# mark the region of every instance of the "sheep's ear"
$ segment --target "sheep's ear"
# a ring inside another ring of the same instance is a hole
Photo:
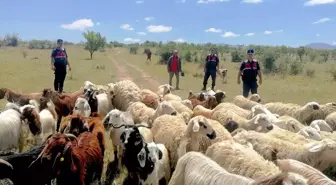
[[[194,132],[198,132],[200,128],[199,122],[194,120],[193,123],[194,123],[193,126],[193,130]]]
[[[146,160],[146,153],[145,148],[142,148],[140,152],[138,153],[137,158],[139,163],[142,168],[145,166]]]
[[[308,151],[314,153],[314,152],[318,152],[322,150],[324,146],[325,145],[321,142],[317,142],[319,143],[309,143],[307,144],[308,148]]]
[[[161,150],[160,149],[156,149],[158,150],[158,159],[161,160],[163,156],[163,154]]]
[[[319,132],[321,131],[321,130],[319,126],[320,125],[315,124],[311,124],[310,127],[311,127]]]
[[[302,129],[304,130],[301,130],[300,134],[307,138],[309,138],[310,137],[306,130]]]

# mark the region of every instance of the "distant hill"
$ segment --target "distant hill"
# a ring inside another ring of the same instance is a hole
[[[331,44],[321,43],[311,43],[307,45],[304,47],[309,47],[315,49],[336,49],[336,46],[330,45]]]

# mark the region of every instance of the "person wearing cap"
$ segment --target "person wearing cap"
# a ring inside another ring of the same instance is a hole
[[[67,71],[66,68],[67,65],[69,69],[69,71],[71,71],[71,67],[69,62],[67,53],[65,49],[64,47],[63,49],[63,41],[62,39],[58,39],[57,42],[57,47],[54,49],[53,50],[51,54],[51,68],[54,72],[55,76],[54,81],[54,90],[60,93],[62,93],[65,79]]]
[[[240,84],[240,78],[242,78],[243,84],[243,95],[246,99],[248,97],[250,90],[252,94],[256,94],[257,92],[258,87],[257,80],[257,75],[259,78],[259,85],[263,84],[262,83],[262,75],[261,75],[259,62],[253,57],[254,51],[253,49],[249,49],[247,52],[248,56],[248,59],[242,62],[238,74],[237,79],[237,83]]]
[[[211,75],[212,81],[212,88],[210,89],[214,90],[216,79],[216,74],[219,69],[219,59],[217,55],[215,50],[213,48],[211,51],[211,54],[208,54],[206,58],[206,62],[204,68],[204,73],[203,86],[202,90],[205,91],[206,89],[208,79]]]
[[[169,74],[169,85],[172,86],[172,79],[175,74],[176,78],[176,86],[175,90],[179,90],[179,74],[181,71],[181,76],[184,76],[184,73],[182,71],[182,66],[180,57],[178,55],[178,51],[176,50],[174,50],[172,56],[170,56],[167,62],[167,70]]]

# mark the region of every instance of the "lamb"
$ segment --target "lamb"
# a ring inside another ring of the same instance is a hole
[[[175,100],[182,101],[182,98],[180,96],[170,93],[166,94],[165,94],[162,99],[163,100],[169,101],[170,100]]]
[[[171,93],[172,89],[172,88],[173,87],[168,84],[163,84],[165,85],[161,85],[158,87],[157,94],[161,97],[162,97],[169,93]]]
[[[113,109],[113,106],[111,100],[107,94],[108,93],[102,92],[97,91],[99,90],[95,90],[88,88],[85,94],[85,95],[88,99],[88,102],[90,106],[91,110],[91,112],[96,112],[101,115],[105,116],[109,111]],[[112,98],[113,100],[113,95]]]
[[[308,184],[311,185],[336,185],[336,182],[333,181],[326,176],[318,170],[306,164],[296,160],[290,159],[279,159],[274,161],[275,163],[282,171],[287,172],[291,172],[299,174],[303,176],[308,180]]]
[[[218,121],[224,126],[225,126],[229,120],[233,120],[234,122],[238,123],[239,127],[239,128],[243,128],[247,130],[255,130],[263,132],[267,132],[273,129],[273,125],[268,115],[264,114],[259,114],[249,120],[240,116],[233,111],[229,109],[228,110],[224,109],[221,109],[215,112],[214,112],[210,119],[213,119]]]
[[[252,146],[244,146],[240,144],[233,141],[223,141],[214,144],[208,148],[205,155],[207,156],[219,164],[219,165],[230,173],[236,174],[256,180],[262,178],[280,174],[282,171],[272,162],[266,160],[255,151],[253,150]],[[296,184],[306,184],[307,180],[301,176],[293,173],[288,174],[290,180],[294,182],[299,182]]]
[[[256,101],[255,101],[251,100],[252,96],[254,98],[260,95],[256,94],[253,94],[249,99],[244,97],[245,96],[239,95],[235,97],[234,98],[233,103],[238,106],[242,108],[247,110],[251,110],[252,106],[253,108],[254,106],[260,104],[257,101],[262,100],[260,99]]]
[[[201,93],[200,96],[200,101],[202,101],[201,96],[204,96],[205,101],[206,100],[210,97],[215,97],[217,102],[217,104],[223,103],[222,102],[226,95],[225,92],[218,90],[216,90],[216,92],[209,88],[205,93]]]
[[[193,115],[196,116],[201,115],[207,118],[210,118],[213,112],[212,110],[206,108],[201,105],[196,105],[198,106],[194,107],[193,111]]]
[[[296,104],[288,103],[276,102],[272,102],[274,103],[269,103],[265,104],[266,108],[272,112],[281,116],[286,115],[293,117],[302,123],[307,124],[308,121],[311,117],[314,112],[320,109],[320,105],[318,103],[314,102],[310,102],[303,106],[298,105]]]
[[[315,120],[319,120],[320,119],[325,120],[326,117],[330,114],[334,112],[336,112],[336,102],[331,102],[329,103],[325,103],[327,104],[320,105],[320,109],[316,111],[313,112],[310,120],[307,121],[308,124]]]
[[[156,179],[154,179],[160,183],[158,184],[168,184],[170,179],[171,174],[170,171],[169,156],[168,152],[166,148],[163,144],[157,144],[153,142],[149,142],[147,145],[148,148],[150,152],[156,152],[156,155],[157,153],[159,157],[156,161],[155,166]]]
[[[78,114],[86,118],[89,118],[91,114],[91,109],[89,104],[87,100],[83,98],[80,97],[76,99],[75,105],[73,110],[73,114]]]
[[[135,102],[130,105],[127,110],[131,115],[135,123],[140,123],[145,121],[149,118],[148,122],[149,122],[150,125],[154,119],[155,120],[158,116],[165,114],[173,115],[177,115],[177,113],[176,111],[170,102],[166,101],[162,101],[164,102],[160,102],[156,110],[153,109],[146,106],[144,103],[140,102]]]
[[[233,111],[240,116],[244,118],[247,118],[248,116],[251,112],[251,111],[243,109],[232,103],[230,103],[224,102],[226,103],[221,103],[216,106],[212,111],[212,113],[213,113],[221,109],[229,109]]]
[[[169,152],[170,164],[171,168],[174,169],[176,165],[179,156],[188,151],[198,151],[200,147],[199,141],[203,138],[200,136],[206,135],[210,139],[216,139],[216,133],[209,122],[206,118],[202,116],[193,117],[189,122],[187,126],[183,120],[183,119],[169,115],[162,115],[154,120],[151,130],[153,134],[155,143],[160,143],[164,144]]]
[[[19,152],[23,151],[23,148],[28,135],[27,133],[31,132],[34,134],[38,134],[40,131],[40,124],[36,122],[28,122],[30,128],[27,128],[27,124],[22,124],[21,120],[27,119],[26,115],[26,113],[22,115],[22,111],[26,112],[28,113],[26,109],[30,108],[31,112],[34,107],[31,105],[26,105],[18,109],[14,108],[12,109],[8,109],[1,113],[0,116],[0,150],[9,150],[17,148],[19,149]]]
[[[288,173],[281,173],[274,176],[263,178],[264,179],[254,180],[249,178],[234,174],[228,172],[217,164],[216,162],[212,160],[208,157],[198,152],[188,152],[183,156],[179,159],[175,170],[168,185],[262,185],[289,184],[296,184],[288,179]]]
[[[156,109],[159,103],[160,101],[161,103],[161,97],[159,95],[148,89],[142,89],[141,92],[141,102],[145,104],[147,106],[151,108]]]
[[[294,159],[305,163],[309,165],[322,171],[330,165],[336,164],[336,158],[333,154],[333,150],[336,150],[336,142],[329,139],[324,139],[321,141],[312,142],[304,144],[300,143],[296,144],[290,142],[275,138],[266,134],[253,131],[243,131],[238,133],[234,136],[234,140],[242,144],[249,142],[253,145],[253,149],[256,151],[266,159],[268,160],[272,160],[272,156],[271,154],[274,149],[278,151],[276,158],[280,159]]]
[[[217,105],[217,101],[215,97],[213,96],[209,96],[209,98],[205,99],[207,100],[202,101],[195,99],[190,99],[190,100],[192,103],[193,107],[198,106],[196,105],[201,105],[206,108],[211,109],[215,108]]]
[[[307,126],[303,128],[303,129],[296,133],[288,131],[289,130],[282,129],[276,126],[275,126],[273,130],[267,133],[267,135],[269,135],[275,138],[294,143],[298,143],[305,144],[313,141],[313,139],[316,140],[322,140],[320,134],[315,132],[311,134],[311,136],[308,134],[310,130],[306,129],[308,128]],[[306,132],[308,131],[308,133]]]
[[[202,139],[198,142],[200,143],[200,147],[198,151],[205,153],[208,147],[215,143],[228,140],[233,140],[233,138],[228,130],[221,125],[218,121],[210,119],[208,119],[209,122],[213,129],[216,133],[216,138],[214,139],[209,139],[208,137],[202,136],[201,135]]]
[[[315,120],[310,123],[310,127],[311,127],[317,130],[318,131],[324,131],[333,133],[333,132],[332,128],[328,125],[326,121],[324,120],[318,119],[320,120]]]
[[[336,112],[334,112],[330,114],[325,118],[325,120],[332,129],[332,130],[336,130]]]
[[[114,97],[112,101],[112,105],[117,109],[121,111],[126,111],[128,108],[132,103],[141,101],[141,91],[139,87],[133,82],[129,80],[121,80],[114,84],[111,88],[110,93],[114,95]]]

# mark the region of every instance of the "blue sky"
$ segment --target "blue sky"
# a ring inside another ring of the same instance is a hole
[[[59,0],[55,1],[37,0],[26,1],[12,0],[2,0],[0,15],[0,36],[14,32],[19,33],[20,37],[26,40],[35,39],[42,39],[55,40],[60,37],[67,41],[78,42],[84,39],[81,33],[86,29],[99,31],[110,41],[115,40],[121,42],[142,42],[146,40],[163,41],[173,41],[201,43],[209,42],[231,44],[252,44],[297,46],[315,42],[323,42],[336,45],[336,0],[97,0],[93,1],[77,0]]]

